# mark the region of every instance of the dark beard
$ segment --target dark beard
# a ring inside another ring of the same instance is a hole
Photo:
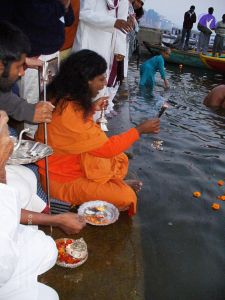
[[[4,77],[0,77],[0,91],[3,92],[7,92],[11,91],[12,88],[14,84],[14,81],[10,80],[9,79]]]

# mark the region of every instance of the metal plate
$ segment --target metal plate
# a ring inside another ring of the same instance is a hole
[[[88,254],[87,245],[83,238],[77,240],[66,238],[63,238],[55,240],[58,251],[59,252],[56,264],[62,267],[73,268],[74,268],[78,267],[84,263],[85,263],[88,258]],[[83,259],[76,262],[76,260],[70,255],[66,252],[66,246],[67,241],[72,241],[72,243],[76,242],[82,246],[81,248],[85,248],[86,250],[86,255]],[[69,259],[74,260],[74,263],[68,263],[67,264],[66,259]],[[62,253],[65,257],[65,258],[62,257]],[[61,259],[60,257],[61,254]]]
[[[53,152],[52,148],[49,146],[38,142],[27,140],[22,140],[20,147],[15,152],[15,149],[7,162],[7,164],[11,164],[16,165],[33,163],[43,158],[52,154]]]
[[[101,226],[103,226],[111,224],[117,221],[119,216],[119,212],[117,208],[112,204],[105,201],[95,200],[97,201],[92,201],[86,202],[80,206],[78,210],[78,214],[84,217],[86,222],[92,225]]]

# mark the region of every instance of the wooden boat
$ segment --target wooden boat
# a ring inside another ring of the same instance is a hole
[[[193,50],[189,51],[190,50],[186,51],[174,49],[172,47],[171,51],[171,55],[170,56],[166,61],[170,63],[180,64],[199,68],[208,69],[209,67],[205,63],[204,64],[200,58],[199,54],[195,53]],[[143,44],[149,52],[150,54],[155,55],[155,54],[160,52],[163,48],[162,46],[154,45],[151,44],[145,41],[143,41]]]
[[[172,43],[170,43],[162,41],[163,46],[169,47],[171,49],[175,49],[174,44]],[[188,49],[186,50],[190,50],[193,51],[193,47],[189,45]]]
[[[219,57],[215,57],[204,55],[200,55],[200,58],[203,63],[209,68],[220,73],[225,74],[225,56]]]

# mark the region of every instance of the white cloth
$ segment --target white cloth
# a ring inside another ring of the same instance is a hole
[[[119,87],[119,83],[118,83],[113,87],[109,87],[107,88],[109,97],[108,102],[109,103],[107,108],[106,110],[106,114],[109,114],[111,110],[112,112],[114,105],[113,100],[117,93]]]
[[[40,89],[42,92],[43,88],[43,85],[39,77],[39,72],[37,69],[31,68],[27,68],[23,77],[20,79],[19,84],[20,96],[25,99],[26,99],[28,103],[30,103],[34,104],[38,102],[40,97]],[[57,58],[59,64],[59,51],[49,55],[41,55],[37,58],[44,62],[47,61]],[[24,127],[30,129],[30,132],[26,135],[29,135],[32,139],[37,129],[37,125],[33,125],[31,124],[25,123]]]
[[[30,210],[36,212],[42,212],[46,206],[46,204],[37,194],[37,180],[35,174],[29,169],[21,165],[6,165],[6,177],[7,185],[11,186],[12,187],[17,191],[18,195],[17,199],[20,203],[20,205],[23,209]]]
[[[124,77],[127,77],[128,71],[128,67],[129,59],[133,52],[133,47],[135,40],[136,33],[140,30],[139,29],[138,23],[135,17],[135,14],[133,6],[131,2],[129,0],[128,16],[133,18],[134,23],[134,27],[130,33],[129,32],[127,36],[126,55],[124,61]],[[130,50],[131,47],[131,52]]]
[[[107,79],[109,76],[112,65],[114,56],[116,54],[126,55],[126,35],[113,27],[117,19],[122,19],[127,20],[128,12],[128,0],[119,0],[118,13],[116,17],[116,9],[109,10],[107,7],[107,1],[103,0],[80,0],[80,11],[78,28],[75,40],[73,46],[73,51],[77,52],[78,51],[84,49],[88,49],[96,52],[105,58],[108,67],[107,72]],[[109,109],[112,110],[113,106],[113,102],[114,94],[111,95],[110,90],[106,89],[100,93],[97,98],[104,95],[109,95]],[[99,117],[96,115],[95,119]]]
[[[118,13],[116,17],[116,9],[110,10],[107,8],[107,4],[105,0],[80,0],[80,11],[78,28],[72,50],[76,52],[83,49],[87,49],[92,50],[104,57],[108,65],[108,69],[110,69],[112,63],[112,59],[115,53],[116,54],[126,55],[126,35],[113,27],[117,19],[122,19],[127,20],[128,12],[128,0],[119,0]]]
[[[55,263],[57,256],[57,250],[54,241],[49,237],[45,235],[42,231],[19,224],[21,207],[17,198],[18,196],[15,189],[5,184],[0,184],[0,271],[0,300],[39,300],[44,299],[51,300],[55,300],[59,299],[57,294],[52,289],[37,282],[37,276],[40,275],[50,269]]]
[[[92,50],[103,56],[108,65],[111,59],[111,55],[112,37],[114,30],[114,25],[116,21],[116,17],[115,10],[109,10],[105,0],[80,0],[80,10],[78,27],[72,50],[76,52],[83,49],[87,49]]]
[[[109,9],[113,9],[117,8],[119,4],[119,0],[117,0],[116,5],[114,0],[106,0],[107,5]]]

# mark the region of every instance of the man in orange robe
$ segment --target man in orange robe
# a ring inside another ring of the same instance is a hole
[[[112,203],[122,210],[129,208],[129,214],[132,215],[136,213],[136,205],[137,199],[134,190],[123,181],[128,171],[128,159],[126,155],[122,153],[134,143],[139,137],[138,131],[134,128],[122,134],[108,138],[98,125],[94,122],[91,116],[88,120],[84,120],[83,111],[78,105],[74,111],[74,105],[70,102],[67,106],[62,114],[57,111],[53,113],[53,118],[51,123],[48,127],[48,144],[54,149],[54,154],[49,157],[50,196],[75,204],[80,204],[92,200],[104,200]],[[45,163],[43,160],[38,163],[42,184],[45,185]],[[38,140],[43,141],[43,129],[39,128],[36,138]]]
[[[123,181],[128,171],[128,157],[122,152],[129,148],[133,143],[139,139],[140,134],[145,133],[159,133],[159,120],[148,120],[134,128],[129,129],[127,132],[108,138],[105,133],[101,130],[100,126],[93,121],[93,115],[95,111],[103,108],[105,99],[104,97],[97,101],[93,104],[91,100],[107,83],[105,74],[106,68],[106,62],[101,56],[94,52],[89,50],[83,50],[68,57],[62,65],[59,73],[53,80],[48,89],[52,102],[56,107],[52,117],[52,121],[48,126],[48,144],[53,148],[54,152],[48,159],[50,186],[50,193],[52,197],[77,205],[92,200],[103,200],[112,203],[121,210],[128,210],[129,215],[134,215],[136,211],[137,196],[134,190],[140,189],[141,182],[129,182]],[[39,161],[38,164],[42,184],[45,188],[45,161]],[[43,142],[44,138],[44,133],[43,126],[40,126],[36,136],[37,140]]]

